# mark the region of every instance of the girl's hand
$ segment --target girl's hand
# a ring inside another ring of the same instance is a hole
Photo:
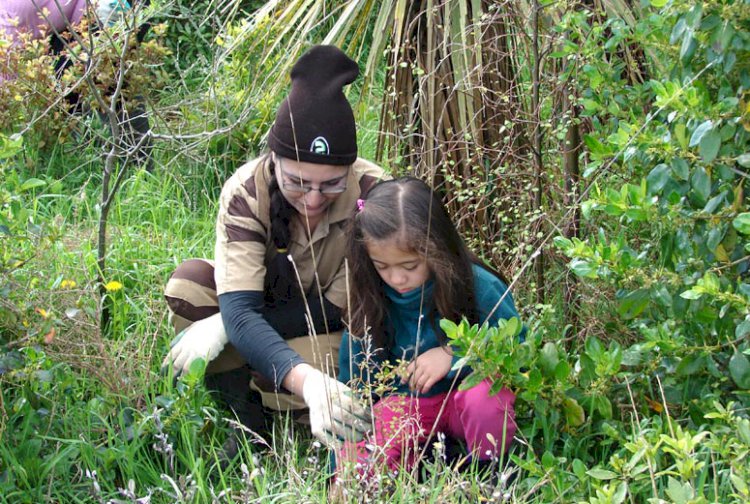
[[[439,347],[428,350],[421,354],[408,365],[406,369],[408,378],[409,386],[412,391],[424,394],[430,391],[433,385],[446,376],[452,367],[452,354],[448,347]],[[406,379],[402,379],[402,383],[406,384]]]

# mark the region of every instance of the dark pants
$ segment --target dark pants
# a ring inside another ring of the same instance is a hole
[[[270,431],[269,420],[271,416],[262,405],[260,394],[254,391],[250,390],[251,370],[248,365],[225,372],[205,375],[205,382],[207,389],[211,391],[223,406],[230,410],[236,417],[238,422],[255,433],[264,436]]]

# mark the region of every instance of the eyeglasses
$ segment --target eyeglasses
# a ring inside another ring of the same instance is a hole
[[[291,193],[303,194],[307,194],[313,191],[318,191],[323,195],[328,196],[332,196],[340,194],[346,191],[347,187],[347,179],[346,175],[332,181],[323,181],[317,188],[300,180],[293,176],[286,173],[281,162],[281,158],[277,157],[276,161],[279,165],[280,170],[282,177],[281,184],[284,190]]]

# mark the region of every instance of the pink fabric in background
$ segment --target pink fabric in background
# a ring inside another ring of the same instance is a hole
[[[346,461],[356,457],[360,472],[366,473],[373,463],[384,462],[390,470],[411,469],[419,452],[419,445],[425,442],[431,432],[442,432],[451,437],[465,441],[474,458],[484,460],[500,455],[510,447],[517,428],[514,409],[515,395],[507,389],[502,389],[497,395],[489,396],[491,384],[486,379],[473,388],[463,391],[454,391],[429,397],[417,398],[395,395],[385,397],[374,406],[375,422],[375,439],[361,442],[354,446],[350,443],[345,444],[343,456]],[[371,443],[377,446],[373,454],[365,446]],[[488,434],[494,439],[494,443],[488,438]],[[444,401],[446,406],[440,413]]]
[[[16,41],[20,33],[32,33],[34,38],[39,38],[51,32],[50,26],[59,31],[65,30],[68,24],[76,24],[81,20],[87,5],[87,0],[0,0],[0,32],[5,32]],[[46,17],[40,13],[46,8]]]

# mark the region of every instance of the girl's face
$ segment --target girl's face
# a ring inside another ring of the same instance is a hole
[[[305,215],[311,219],[317,219],[321,217],[332,203],[346,190],[349,168],[345,166],[315,164],[307,162],[300,162],[274,155],[277,179],[283,195],[287,200],[301,215]]]
[[[402,294],[420,287],[428,280],[430,273],[428,265],[424,257],[415,253],[403,250],[399,245],[397,239],[391,238],[383,240],[365,240],[365,246],[376,270],[384,282],[393,289]]]

